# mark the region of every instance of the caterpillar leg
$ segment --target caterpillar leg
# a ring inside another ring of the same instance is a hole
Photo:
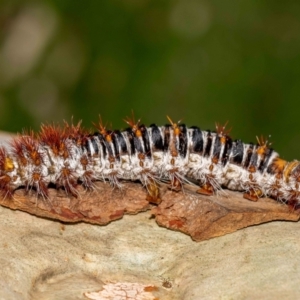
[[[174,176],[171,180],[169,187],[169,189],[171,189],[173,191],[178,192],[182,190],[182,183],[180,179],[178,177]]]
[[[146,184],[146,188],[148,193],[146,199],[148,202],[156,204],[160,204],[162,200],[161,199],[160,194],[160,190],[158,184],[153,180],[149,180]]]
[[[262,191],[263,190],[261,190],[257,188],[251,188],[250,190],[243,194],[243,197],[248,200],[252,201],[256,201],[255,202],[264,195]]]
[[[210,185],[212,184],[208,182],[203,185],[199,187],[201,188],[196,191],[196,192],[200,194],[210,196],[214,194],[214,189],[213,185]]]
[[[206,175],[205,175],[204,179],[200,180],[200,188],[196,191],[197,193],[209,196],[213,195],[216,193],[224,191],[222,189],[222,188],[218,182],[213,174],[208,174]]]

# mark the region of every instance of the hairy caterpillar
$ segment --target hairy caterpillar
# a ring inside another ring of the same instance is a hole
[[[44,198],[48,198],[48,186],[52,184],[63,189],[72,196],[78,196],[77,185],[82,184],[88,189],[93,189],[93,181],[100,180],[108,181],[114,186],[121,186],[121,180],[139,180],[148,190],[148,201],[158,204],[161,200],[159,194],[159,182],[168,180],[172,189],[180,190],[182,185],[190,180],[197,181],[199,185],[199,194],[211,195],[224,187],[232,190],[243,191],[244,198],[254,201],[263,196],[268,196],[297,208],[300,201],[300,162],[296,161],[288,162],[280,158],[277,152],[268,147],[268,142],[261,137],[256,145],[246,144],[239,140],[232,140],[223,126],[216,125],[216,131],[204,131],[195,126],[189,127],[183,124],[175,123],[168,117],[170,124],[163,126],[157,126],[153,124],[147,127],[128,117],[125,121],[130,127],[123,131],[115,130],[108,130],[102,123],[101,119],[97,126],[98,131],[92,134],[82,128],[80,122],[76,125],[65,123],[62,127],[54,125],[42,125],[40,131],[36,134],[31,131],[22,134],[12,140],[9,148],[0,147],[0,188],[3,193],[4,197],[12,196],[14,190],[23,186],[27,191],[32,189],[36,191],[37,195]]]

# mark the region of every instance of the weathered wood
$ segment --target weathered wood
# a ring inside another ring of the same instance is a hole
[[[193,240],[200,241],[227,234],[249,226],[277,220],[299,221],[299,213],[291,210],[287,205],[281,204],[269,198],[261,198],[256,202],[248,201],[242,197],[242,193],[225,190],[224,195],[206,196],[196,194],[187,189],[184,193],[176,193],[169,191],[164,195],[163,201],[159,206],[152,209],[154,215],[158,224],[165,227],[183,232],[191,236]],[[194,190],[195,188],[188,188]]]
[[[150,206],[145,197],[145,193],[141,185],[130,183],[126,183],[126,187],[121,189],[115,188],[113,189],[109,184],[101,182],[95,182],[95,191],[86,191],[80,184],[77,188],[79,193],[78,198],[68,195],[64,191],[49,188],[49,198],[38,197],[34,191],[25,194],[23,189],[19,189],[14,192],[12,199],[7,198],[0,200],[0,205],[16,210],[21,210],[38,216],[62,221],[72,223],[81,221],[101,225],[105,225],[114,220],[122,218],[124,214],[135,214],[139,212],[147,210]]]
[[[12,199],[5,198],[0,201],[1,205],[16,210],[21,210],[37,216],[68,222],[86,222],[101,225],[105,225],[112,221],[122,218],[124,214],[135,214],[150,209],[158,224],[169,229],[180,231],[191,236],[193,240],[200,241],[227,234],[246,227],[276,220],[299,221],[299,213],[289,209],[286,205],[278,203],[272,199],[262,198],[255,202],[249,201],[243,198],[241,193],[226,190],[219,195],[211,196],[200,195],[195,192],[196,188],[192,186],[185,186],[183,191],[175,192],[162,185],[161,190],[162,201],[157,207],[146,202],[147,191],[138,183],[124,182],[122,189],[112,188],[109,184],[101,182],[95,182],[96,189],[92,192],[85,191],[82,186],[79,186],[79,197],[67,196],[63,190],[49,189],[49,199],[37,198],[35,191],[25,194],[23,189],[17,189]]]

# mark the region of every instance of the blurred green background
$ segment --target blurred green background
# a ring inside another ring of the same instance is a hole
[[[136,117],[141,117],[144,124],[165,124],[167,113],[175,120],[182,119],[187,125],[197,125],[204,129],[214,129],[216,122],[225,123],[228,119],[232,137],[242,139],[246,142],[255,141],[255,135],[271,136],[272,145],[285,159],[300,158],[300,1],[262,0],[258,1],[190,0],[109,0],[70,0],[28,1],[1,0],[0,6],[0,130],[15,132],[27,128],[38,129],[40,123],[76,119],[83,119],[84,126],[91,127],[91,121],[97,122],[99,114],[115,128],[127,127],[122,119],[134,110]]]

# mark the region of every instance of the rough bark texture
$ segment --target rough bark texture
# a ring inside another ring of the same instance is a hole
[[[291,211],[287,206],[270,199],[263,198],[256,202],[249,201],[243,198],[240,192],[223,191],[222,195],[208,196],[199,195],[195,191],[196,187],[186,186],[183,191],[175,192],[164,186],[160,189],[162,201],[158,206],[153,206],[151,211],[158,224],[167,228],[180,231],[189,235],[196,241],[200,241],[223,235],[249,226],[276,220],[299,221],[299,213]],[[65,192],[53,189],[49,189],[49,199],[37,198],[35,192],[25,194],[23,189],[16,190],[12,199],[1,199],[1,205],[7,207],[24,211],[37,216],[73,223],[81,221],[101,225],[105,225],[112,221],[122,218],[124,214],[135,214],[150,209],[151,205],[146,201],[147,191],[138,183],[124,182],[122,189],[112,188],[108,183],[99,182],[95,183],[96,189],[92,192],[86,191],[79,185],[79,197],[68,196]]]
[[[152,213],[155,215],[157,223],[162,226],[172,229],[178,230],[191,236],[193,240],[200,241],[227,234],[242,228],[275,220],[280,220],[299,221],[299,213],[291,210],[285,205],[277,203],[273,199],[263,198],[256,202],[249,201],[243,198],[241,193],[229,191],[225,191],[225,196],[203,196],[187,191],[183,194],[169,192],[164,197],[164,199],[159,206],[152,209]]]
[[[130,183],[126,183],[126,187],[122,189],[112,188],[109,184],[101,182],[96,182],[94,191],[86,191],[82,186],[78,186],[79,195],[77,198],[73,196],[67,195],[63,190],[49,189],[49,197],[44,199],[40,197],[37,198],[36,193],[32,191],[26,194],[22,188],[14,192],[13,199],[6,198],[1,200],[1,205],[13,209],[21,210],[37,216],[59,220],[65,222],[73,223],[82,221],[101,225],[105,225],[114,220],[122,218],[124,214],[135,214],[146,210],[150,208],[149,204],[146,200],[145,193],[141,185]]]

